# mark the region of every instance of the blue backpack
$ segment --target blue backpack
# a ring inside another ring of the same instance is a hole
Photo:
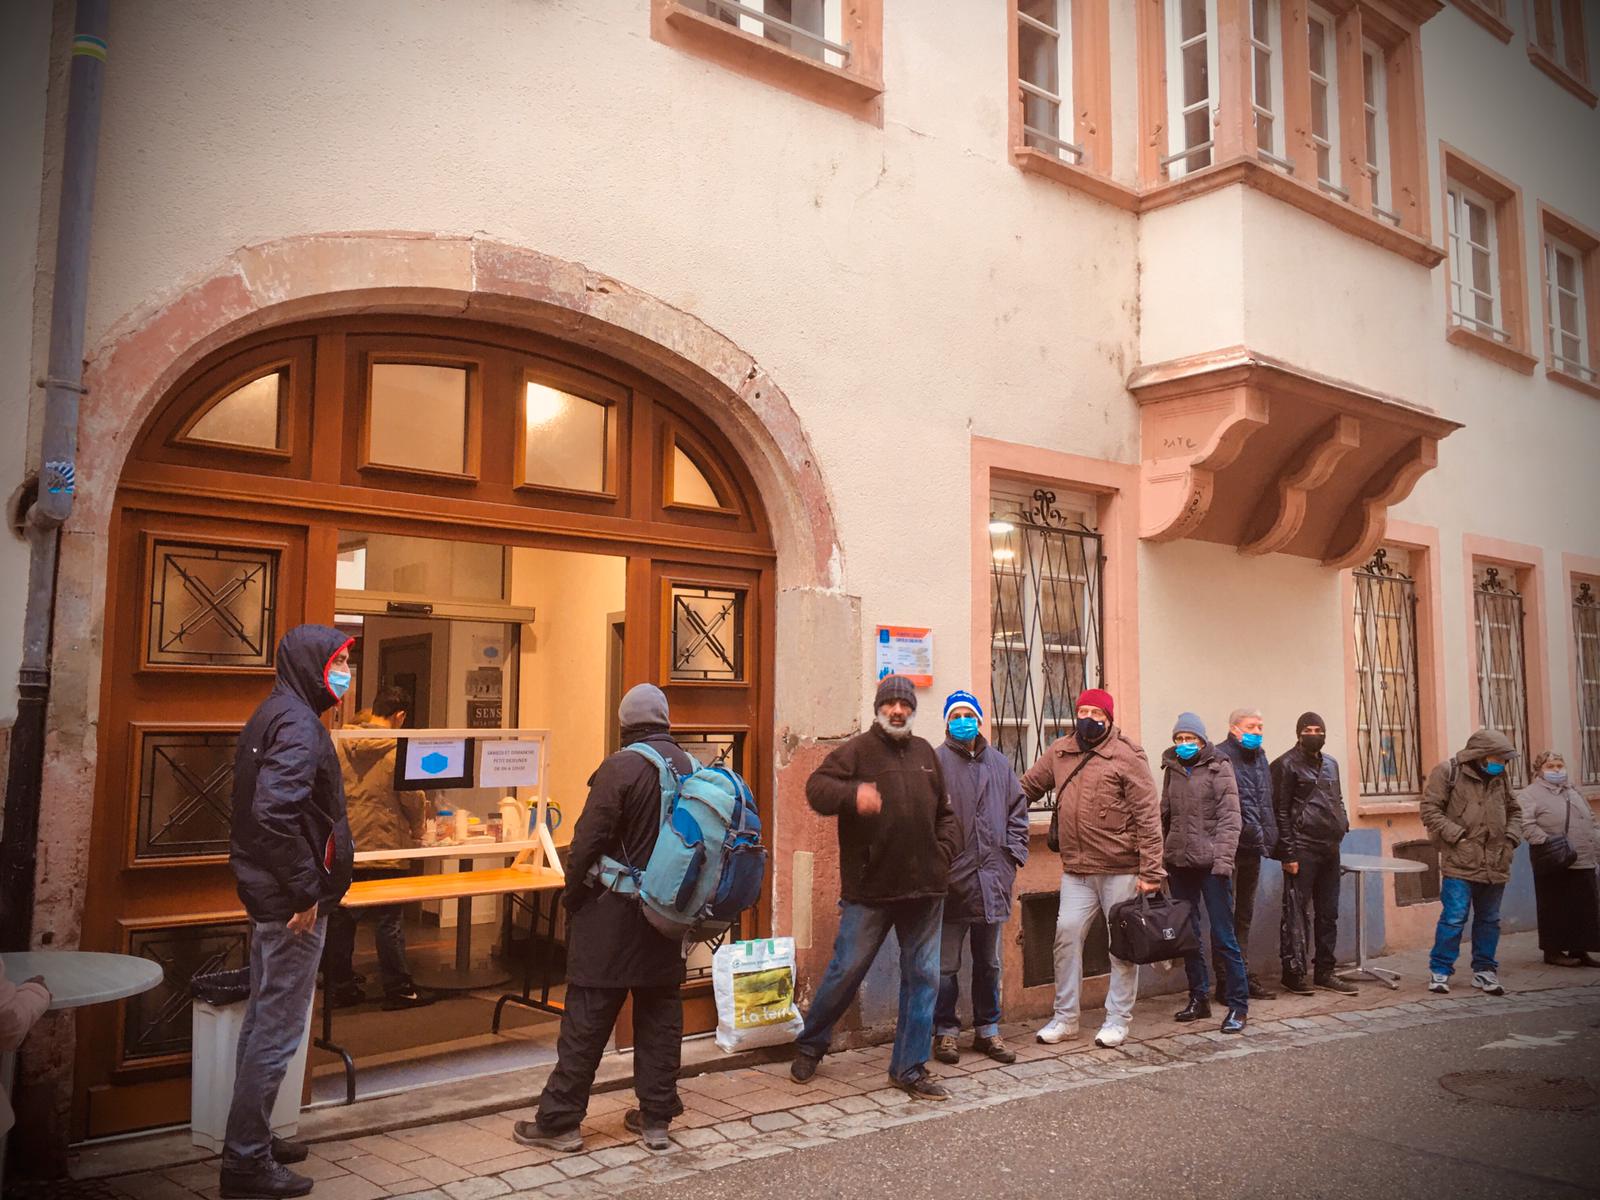
[[[737,774],[718,766],[701,766],[691,757],[691,772],[680,777],[669,762],[649,744],[635,743],[625,748],[650,760],[659,771],[662,809],[660,834],[644,870],[605,855],[590,871],[588,878],[621,895],[638,897],[647,920],[660,932],[673,939],[704,941],[723,935],[742,912],[758,903],[765,873],[767,852],[760,842],[760,824],[751,790]]]

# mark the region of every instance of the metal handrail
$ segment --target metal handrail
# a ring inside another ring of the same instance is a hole
[[[1512,340],[1511,334],[1507,331],[1488,322],[1452,309],[1451,314],[1457,324],[1470,325],[1479,331],[1487,330],[1502,340],[1508,343]]]
[[[848,62],[852,54],[851,45],[837,43],[821,35],[733,0],[704,0],[708,5],[762,22],[763,30],[772,28],[800,38],[820,47],[840,55]]]
[[[1060,36],[1060,30],[1028,14],[1019,11],[1017,15],[1019,23],[1033,28],[1048,35],[1058,37]]]
[[[1569,359],[1562,355],[1552,354],[1552,360],[1562,370],[1593,382],[1598,378],[1596,370],[1578,361]]]
[[[1397,227],[1402,226],[1402,219],[1399,214],[1383,208],[1375,203],[1372,206],[1374,213],[1389,220]]]
[[[1018,79],[1019,90],[1059,105],[1063,102],[1060,95],[1049,91],[1024,79]]]
[[[1275,154],[1269,151],[1263,150],[1258,147],[1257,152],[1259,157],[1291,173],[1296,169],[1293,161]]]
[[[1214,144],[1214,139],[1207,140],[1185,150],[1165,157],[1158,160],[1158,166],[1164,168],[1175,162],[1187,159],[1203,152],[1211,150]]]
[[[1056,148],[1071,153],[1076,161],[1081,161],[1085,155],[1082,146],[1065,141],[1057,137],[1024,124],[1023,131],[1025,138],[1031,137],[1047,143]]]
[[[1322,189],[1336,195],[1347,202],[1351,199],[1351,193],[1346,189],[1323,180],[1319,179],[1318,186]]]

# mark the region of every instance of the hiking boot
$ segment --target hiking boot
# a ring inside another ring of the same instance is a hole
[[[1079,1036],[1079,1025],[1076,1019],[1066,1020],[1059,1018],[1054,1018],[1036,1033],[1036,1041],[1041,1044],[1053,1045]]]
[[[1007,1046],[999,1034],[989,1037],[975,1037],[973,1045],[974,1051],[985,1055],[994,1061],[1003,1064],[1010,1064],[1015,1062],[1017,1058],[1016,1052]]]
[[[1450,993],[1449,975],[1438,972],[1430,972],[1430,981],[1428,987],[1429,992],[1435,994],[1446,994]]]
[[[956,1037],[952,1036],[942,1035],[933,1039],[933,1055],[936,1060],[945,1064],[955,1064],[959,1062],[959,1051]]]
[[[626,1112],[624,1118],[624,1126],[629,1132],[639,1135],[644,1146],[651,1151],[665,1151],[671,1147],[668,1123],[645,1119],[639,1109],[633,1108]]]
[[[1351,995],[1359,994],[1359,988],[1354,984],[1341,978],[1331,971],[1319,971],[1315,973],[1313,982],[1315,987],[1341,994]]]
[[[1248,998],[1254,1000],[1269,1000],[1277,998],[1278,993],[1254,977],[1249,977],[1247,981],[1248,985]]]
[[[939,1080],[924,1070],[910,1078],[892,1080],[893,1084],[906,1092],[914,1099],[932,1101],[943,1101],[950,1098],[950,1093]]]
[[[1224,1034],[1242,1034],[1246,1025],[1247,1015],[1244,1009],[1229,1008],[1227,1014],[1220,1027],[1220,1032]]]
[[[1192,994],[1185,1008],[1174,1015],[1174,1020],[1180,1023],[1187,1023],[1210,1017],[1211,1013],[1210,1003],[1204,994]]]
[[[384,1011],[394,1011],[428,1006],[436,1002],[436,996],[422,994],[410,983],[401,988],[386,992],[381,1007]]]
[[[541,1128],[536,1121],[516,1121],[513,1128],[513,1139],[521,1145],[552,1150],[562,1154],[577,1153],[583,1151],[583,1136],[578,1128],[561,1131],[548,1131]]]
[[[1474,971],[1471,982],[1473,987],[1482,990],[1486,995],[1500,996],[1505,994],[1505,989],[1498,979],[1495,971]]]
[[[242,1170],[223,1168],[220,1177],[220,1196],[225,1200],[273,1200],[280,1197],[300,1197],[310,1193],[314,1185],[314,1180],[290,1170],[281,1164],[274,1162],[266,1166]]]
[[[1282,977],[1280,982],[1284,990],[1295,995],[1313,995],[1313,988],[1307,985],[1303,975],[1285,973]]]
[[[816,1073],[821,1057],[802,1052],[797,1052],[791,1063],[790,1071],[791,1077],[794,1081],[802,1083],[808,1082]]]
[[[294,1164],[305,1160],[309,1154],[309,1146],[305,1143],[292,1140],[273,1137],[271,1141],[271,1156],[274,1161],[281,1164]]]

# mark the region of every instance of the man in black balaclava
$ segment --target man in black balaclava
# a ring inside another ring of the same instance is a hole
[[[1311,994],[1306,978],[1309,943],[1313,941],[1310,928],[1314,918],[1314,986],[1338,993],[1355,993],[1358,988],[1334,974],[1340,877],[1339,847],[1349,828],[1336,759],[1323,752],[1327,726],[1318,713],[1305,712],[1296,720],[1296,745],[1272,763],[1271,772],[1279,838],[1275,856],[1282,862],[1284,874],[1283,914],[1279,937],[1283,988],[1295,994]]]

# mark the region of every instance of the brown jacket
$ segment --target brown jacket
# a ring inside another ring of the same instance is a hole
[[[375,728],[379,737],[339,739],[336,743],[342,770],[348,815],[355,851],[407,849],[419,846],[424,820],[424,791],[395,790],[396,738],[381,736],[387,729],[358,721],[359,726]],[[359,863],[365,869],[402,868],[406,860],[385,860]]]
[[[1100,743],[1085,752],[1078,745],[1075,732],[1052,743],[1021,779],[1023,790],[1031,802],[1051,791],[1056,792],[1062,865],[1066,873],[1083,875],[1136,874],[1145,882],[1158,883],[1165,878],[1160,802],[1144,750],[1114,725]],[[1089,760],[1064,789],[1063,785],[1087,752]]]
[[[20,1048],[29,1031],[47,1009],[50,1002],[50,994],[42,984],[29,981],[15,984],[6,977],[3,963],[0,963],[0,1052],[15,1052]],[[9,1098],[4,1089],[0,1089],[0,1137],[14,1125],[14,1115]]]
[[[1504,884],[1509,880],[1513,854],[1522,837],[1522,816],[1520,807],[1511,790],[1507,773],[1490,779],[1478,769],[1482,759],[1492,754],[1513,754],[1513,746],[1501,732],[1481,728],[1470,737],[1465,748],[1452,759],[1438,765],[1429,773],[1420,805],[1420,817],[1439,853],[1441,874],[1477,883]]]

